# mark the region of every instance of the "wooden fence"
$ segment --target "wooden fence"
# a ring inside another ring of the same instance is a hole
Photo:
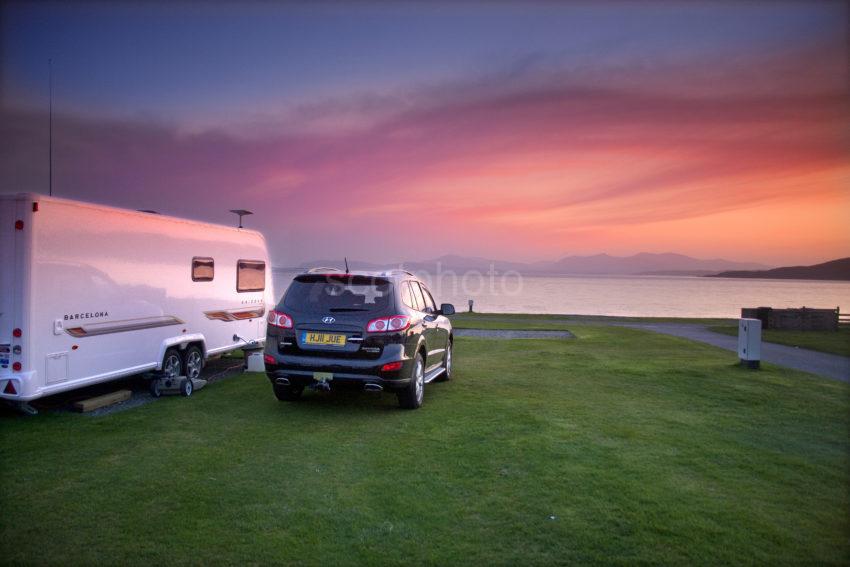
[[[741,313],[742,318],[753,318],[761,320],[763,329],[810,330],[825,330],[834,331],[838,329],[843,317],[847,320],[847,315],[841,316],[838,308],[830,309],[821,309],[804,307],[800,308],[782,308],[760,307],[758,308],[742,308]]]

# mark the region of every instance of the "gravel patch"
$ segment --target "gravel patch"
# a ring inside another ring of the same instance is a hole
[[[569,339],[576,338],[574,334],[568,331],[562,330],[501,330],[479,329],[453,329],[454,336],[465,337],[488,338],[507,340],[505,339]]]

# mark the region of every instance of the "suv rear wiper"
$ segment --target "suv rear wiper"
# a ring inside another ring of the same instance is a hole
[[[330,308],[329,311],[332,312],[343,312],[362,311],[368,311],[367,309],[363,308]]]

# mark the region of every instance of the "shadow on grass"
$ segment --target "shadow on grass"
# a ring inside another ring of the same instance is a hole
[[[29,404],[41,414],[53,414],[62,413],[79,414],[72,405],[76,402],[124,389],[132,391],[131,400],[79,415],[92,416],[100,416],[112,412],[136,408],[158,400],[149,394],[148,374],[143,373],[74,389],[33,400]],[[208,381],[208,386],[222,380],[242,374],[241,362],[236,359],[222,358],[208,360],[201,377]],[[21,412],[10,403],[0,403],[0,419],[33,417]]]
[[[422,412],[428,410],[429,405],[440,403],[446,384],[436,382],[426,386],[423,406],[418,410],[407,410],[399,407],[396,393],[392,391],[374,392],[367,392],[356,389],[346,388],[333,389],[329,392],[320,392],[306,387],[300,399],[294,402],[279,402],[280,407],[289,413],[294,412],[301,414],[308,412],[317,416],[330,414],[337,416],[346,414],[355,415],[397,413],[401,414]],[[269,392],[269,396],[274,399],[273,393]]]

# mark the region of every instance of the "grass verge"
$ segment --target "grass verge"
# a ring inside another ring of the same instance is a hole
[[[569,330],[573,325],[592,324],[602,324],[614,322],[673,323],[697,323],[709,325],[728,325],[735,320],[729,319],[703,318],[635,317],[591,316],[575,315],[527,314],[483,313],[458,313],[450,317],[455,328],[504,329],[545,330]]]
[[[398,410],[394,397],[353,394],[309,395],[300,403],[278,403],[263,375],[251,374],[212,384],[191,398],[170,397],[133,410],[97,418],[72,414],[46,414],[31,418],[0,416],[0,552],[5,563],[72,564],[439,564],[670,563],[686,564],[785,564],[845,562],[850,552],[847,479],[850,449],[848,385],[766,365],[759,373],[740,369],[733,353],[663,335],[616,327],[572,327],[579,340],[456,340],[456,379],[427,387],[425,407],[413,412]]]
[[[841,328],[837,331],[800,331],[767,329],[762,332],[763,341],[839,355],[850,356],[850,328]],[[708,327],[712,331],[733,336],[738,336],[738,326],[721,325]]]

